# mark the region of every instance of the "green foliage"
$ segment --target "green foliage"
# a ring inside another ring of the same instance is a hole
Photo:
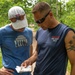
[[[75,6],[74,8],[75,4],[75,0],[71,0],[66,4],[67,12],[70,12],[75,11]]]
[[[4,25],[5,23],[9,23],[8,22],[7,18],[8,20],[7,14],[9,7],[9,2],[5,1],[6,2],[1,1],[3,2],[0,2],[0,11],[1,9],[0,14],[1,14],[0,17],[0,27]]]
[[[68,61],[68,65],[67,67],[69,74],[71,72],[71,68],[70,61]]]
[[[68,14],[66,16],[66,14],[59,20],[66,24],[70,27],[74,29],[75,29],[75,12],[72,12]]]

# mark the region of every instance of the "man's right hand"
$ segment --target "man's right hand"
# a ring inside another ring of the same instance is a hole
[[[28,59],[24,61],[21,65],[21,66],[26,67],[33,64],[36,60],[38,55],[37,52],[38,49],[36,49],[32,56]]]
[[[30,59],[28,59],[24,61],[21,65],[21,66],[26,67],[33,64],[31,63]]]

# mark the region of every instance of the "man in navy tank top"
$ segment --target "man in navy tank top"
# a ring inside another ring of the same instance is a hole
[[[74,30],[63,24],[56,20],[53,14],[49,4],[45,2],[40,2],[38,3],[34,6],[32,11],[34,18],[35,21],[40,27],[37,32],[36,35],[37,45],[36,49],[34,53],[28,60],[24,61],[21,65],[25,67],[26,67],[31,64],[32,64],[36,61],[35,69],[34,70],[34,74],[32,75],[65,75],[66,73],[66,69],[68,61],[68,59],[70,60],[71,68],[71,74],[69,75],[75,75],[75,35]]]

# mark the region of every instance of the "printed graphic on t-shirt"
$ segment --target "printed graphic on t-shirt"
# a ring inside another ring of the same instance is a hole
[[[53,42],[57,42],[57,40],[58,40],[60,36],[52,36],[52,38]]]
[[[26,46],[28,41],[27,40],[25,36],[21,35],[20,35],[15,39],[14,43],[15,41],[15,47],[17,47]]]

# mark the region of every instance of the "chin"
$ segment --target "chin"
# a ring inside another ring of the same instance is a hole
[[[43,28],[41,29],[46,30],[48,28]]]
[[[22,28],[15,31],[22,32],[23,32],[25,28]]]
[[[23,32],[25,30],[20,30],[17,32]]]

